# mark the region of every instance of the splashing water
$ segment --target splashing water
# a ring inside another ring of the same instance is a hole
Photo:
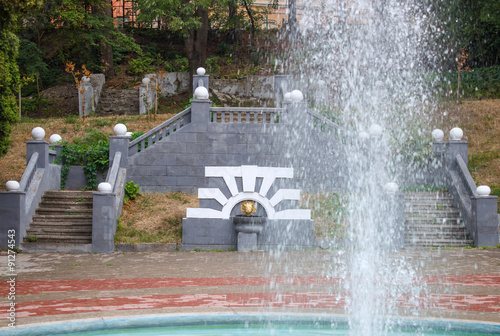
[[[396,315],[402,302],[415,300],[421,288],[415,285],[416,272],[403,260],[392,260],[389,253],[397,244],[397,233],[394,228],[396,196],[388,194],[383,187],[388,182],[405,183],[404,171],[415,164],[417,141],[430,132],[426,128],[426,114],[433,109],[431,89],[426,80],[431,55],[427,48],[426,28],[429,24],[425,6],[419,1],[373,0],[328,0],[305,5],[295,36],[289,36],[289,56],[286,63],[298,85],[306,94],[309,106],[342,126],[349,135],[345,144],[347,179],[346,187],[349,198],[347,209],[350,226],[348,234],[351,245],[345,273],[346,310],[353,335],[383,335],[390,326],[385,318]]]

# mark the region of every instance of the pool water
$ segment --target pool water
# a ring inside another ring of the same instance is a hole
[[[311,314],[307,315],[291,314],[238,314],[186,315],[175,314],[171,315],[143,316],[139,317],[84,320],[66,323],[36,325],[0,330],[0,336],[43,336],[47,335],[88,336],[106,335],[113,336],[187,336],[209,336],[256,335],[260,336],[293,335],[352,335],[348,328],[347,318],[340,316],[321,315]],[[441,320],[415,320],[401,319],[386,321],[392,326],[388,332],[383,332],[384,336],[470,336],[477,335],[500,336],[500,324],[495,324],[449,321]]]

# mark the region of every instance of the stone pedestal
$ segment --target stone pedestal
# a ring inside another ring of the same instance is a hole
[[[237,233],[237,251],[244,252],[254,251],[258,250],[258,235],[263,229],[266,219],[265,217],[249,216],[243,216],[239,215],[233,218],[233,222],[235,225],[235,229]]]

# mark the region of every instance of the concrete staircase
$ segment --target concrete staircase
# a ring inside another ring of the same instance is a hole
[[[54,250],[54,245],[58,246],[55,250],[60,251],[68,250],[76,249],[80,252],[90,251],[90,245],[92,241],[92,222],[93,192],[61,190],[63,191],[47,191],[43,196],[25,236],[21,249],[31,251],[44,250],[49,251]]]
[[[107,88],[103,92],[100,98],[99,103],[97,107],[96,115],[104,116],[111,115],[124,115],[139,114],[139,88],[132,88],[119,90]]]
[[[473,242],[470,235],[467,231],[452,197],[448,192],[408,192],[405,196],[405,242],[407,246],[432,247],[459,247],[472,246]]]

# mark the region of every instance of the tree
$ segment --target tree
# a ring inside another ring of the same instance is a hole
[[[25,13],[37,5],[36,1],[30,0],[18,0],[14,1],[6,0],[0,0],[0,157],[6,154],[9,148],[9,137],[11,130],[11,124],[17,121],[16,104],[16,98],[15,94],[19,87],[19,70],[16,61],[17,53],[18,55],[19,40],[13,32],[16,28],[18,20],[21,14]]]
[[[139,0],[138,4],[140,11],[138,17],[140,21],[147,23],[153,22],[159,19],[167,30],[178,33],[184,38],[184,42],[186,53],[189,63],[189,71],[192,76],[198,67],[204,67],[207,56],[207,49],[209,26],[209,9],[213,4],[213,0]]]

